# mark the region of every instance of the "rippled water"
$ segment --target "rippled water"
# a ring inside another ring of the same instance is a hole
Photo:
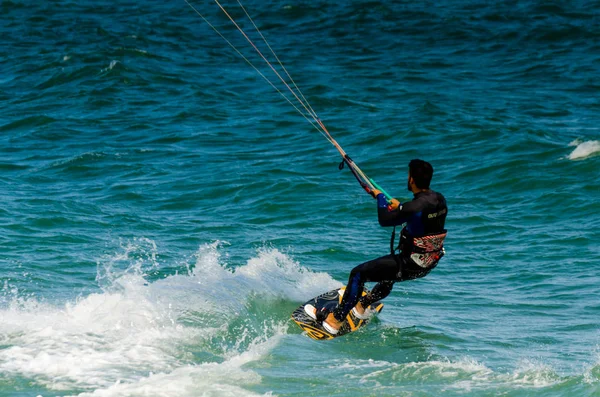
[[[600,2],[472,2],[263,2],[247,0],[244,4],[332,134],[361,167],[397,198],[409,199],[405,186],[407,161],[419,156],[435,166],[434,189],[444,192],[449,204],[447,255],[427,278],[397,285],[378,320],[363,331],[322,344],[308,339],[288,318],[292,310],[307,298],[344,283],[352,266],[387,252],[389,231],[377,226],[375,205],[346,170],[338,171],[339,156],[333,147],[223,41],[185,2],[0,2],[0,50],[0,395],[21,396],[352,395],[428,396],[437,395],[596,395],[600,394],[599,299],[595,266],[600,260],[600,133],[599,128]],[[266,74],[270,72],[213,2],[191,3]],[[235,1],[222,3],[245,28],[252,28]]]

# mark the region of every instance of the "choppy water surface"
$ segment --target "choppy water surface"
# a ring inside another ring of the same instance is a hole
[[[599,300],[597,268],[600,258],[600,133],[597,126],[600,107],[600,2],[479,2],[288,2],[247,0],[244,4],[334,136],[365,171],[395,196],[405,199],[406,164],[415,156],[429,160],[435,166],[434,188],[446,194],[449,204],[447,255],[427,278],[397,285],[379,319],[364,331],[321,344],[308,339],[288,318],[300,302],[344,282],[352,266],[387,252],[389,231],[377,226],[374,200],[362,192],[348,171],[339,172],[337,152],[184,2],[2,1],[0,26],[0,395],[12,396],[385,395],[396,396],[481,395],[600,395]],[[214,2],[194,5],[249,57],[253,54]],[[247,28],[251,27],[236,2],[222,3]]]

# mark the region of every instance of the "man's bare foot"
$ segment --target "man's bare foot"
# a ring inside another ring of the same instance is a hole
[[[355,307],[355,308],[359,315],[364,315],[365,309],[360,301],[359,301]]]
[[[343,323],[339,321],[334,317],[333,313],[329,313],[329,314],[323,323],[323,327],[330,333],[333,334],[337,334]]]
[[[352,309],[352,314],[357,318],[361,320],[366,320],[370,318],[373,314],[373,311],[364,307],[360,301],[359,301],[356,306]]]

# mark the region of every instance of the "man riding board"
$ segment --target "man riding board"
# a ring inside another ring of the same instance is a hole
[[[378,220],[382,227],[394,227],[391,245],[392,253],[356,266],[350,273],[349,280],[340,304],[333,311],[326,313],[318,312],[314,306],[307,304],[304,309],[307,314],[314,319],[321,321],[324,329],[331,334],[337,334],[350,310],[358,319],[368,319],[371,314],[367,308],[373,303],[383,299],[389,295],[395,282],[411,280],[425,276],[433,269],[444,254],[443,243],[446,236],[445,223],[447,212],[446,200],[443,195],[430,189],[430,184],[433,174],[433,167],[426,161],[414,159],[409,164],[407,188],[414,194],[414,199],[403,204],[394,198],[389,202],[381,191],[374,189],[369,192],[377,201]],[[395,227],[406,223],[402,230],[399,246],[394,248]],[[377,282],[372,291],[362,298],[364,282]]]

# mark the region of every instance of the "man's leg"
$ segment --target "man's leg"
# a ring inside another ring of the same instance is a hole
[[[386,280],[376,284],[369,294],[366,295],[359,300],[363,308],[366,309],[370,305],[387,297],[392,291],[395,280]]]
[[[399,256],[396,256],[396,260],[398,260],[401,271],[397,274],[395,279],[382,281],[375,285],[370,293],[359,299],[360,302],[363,309],[374,303],[383,299],[389,295],[395,282],[399,282],[411,280],[426,276],[433,268],[426,269],[410,263],[403,257]]]
[[[344,295],[340,304],[333,312],[333,315],[338,322],[343,322],[345,318],[350,311],[358,302],[361,297],[365,282],[379,282],[396,279],[399,271],[399,263],[393,255],[387,255],[357,266],[351,271],[348,283],[346,287]],[[386,283],[379,286],[378,292],[378,296],[382,296],[380,299],[390,294],[393,280],[390,285]]]

